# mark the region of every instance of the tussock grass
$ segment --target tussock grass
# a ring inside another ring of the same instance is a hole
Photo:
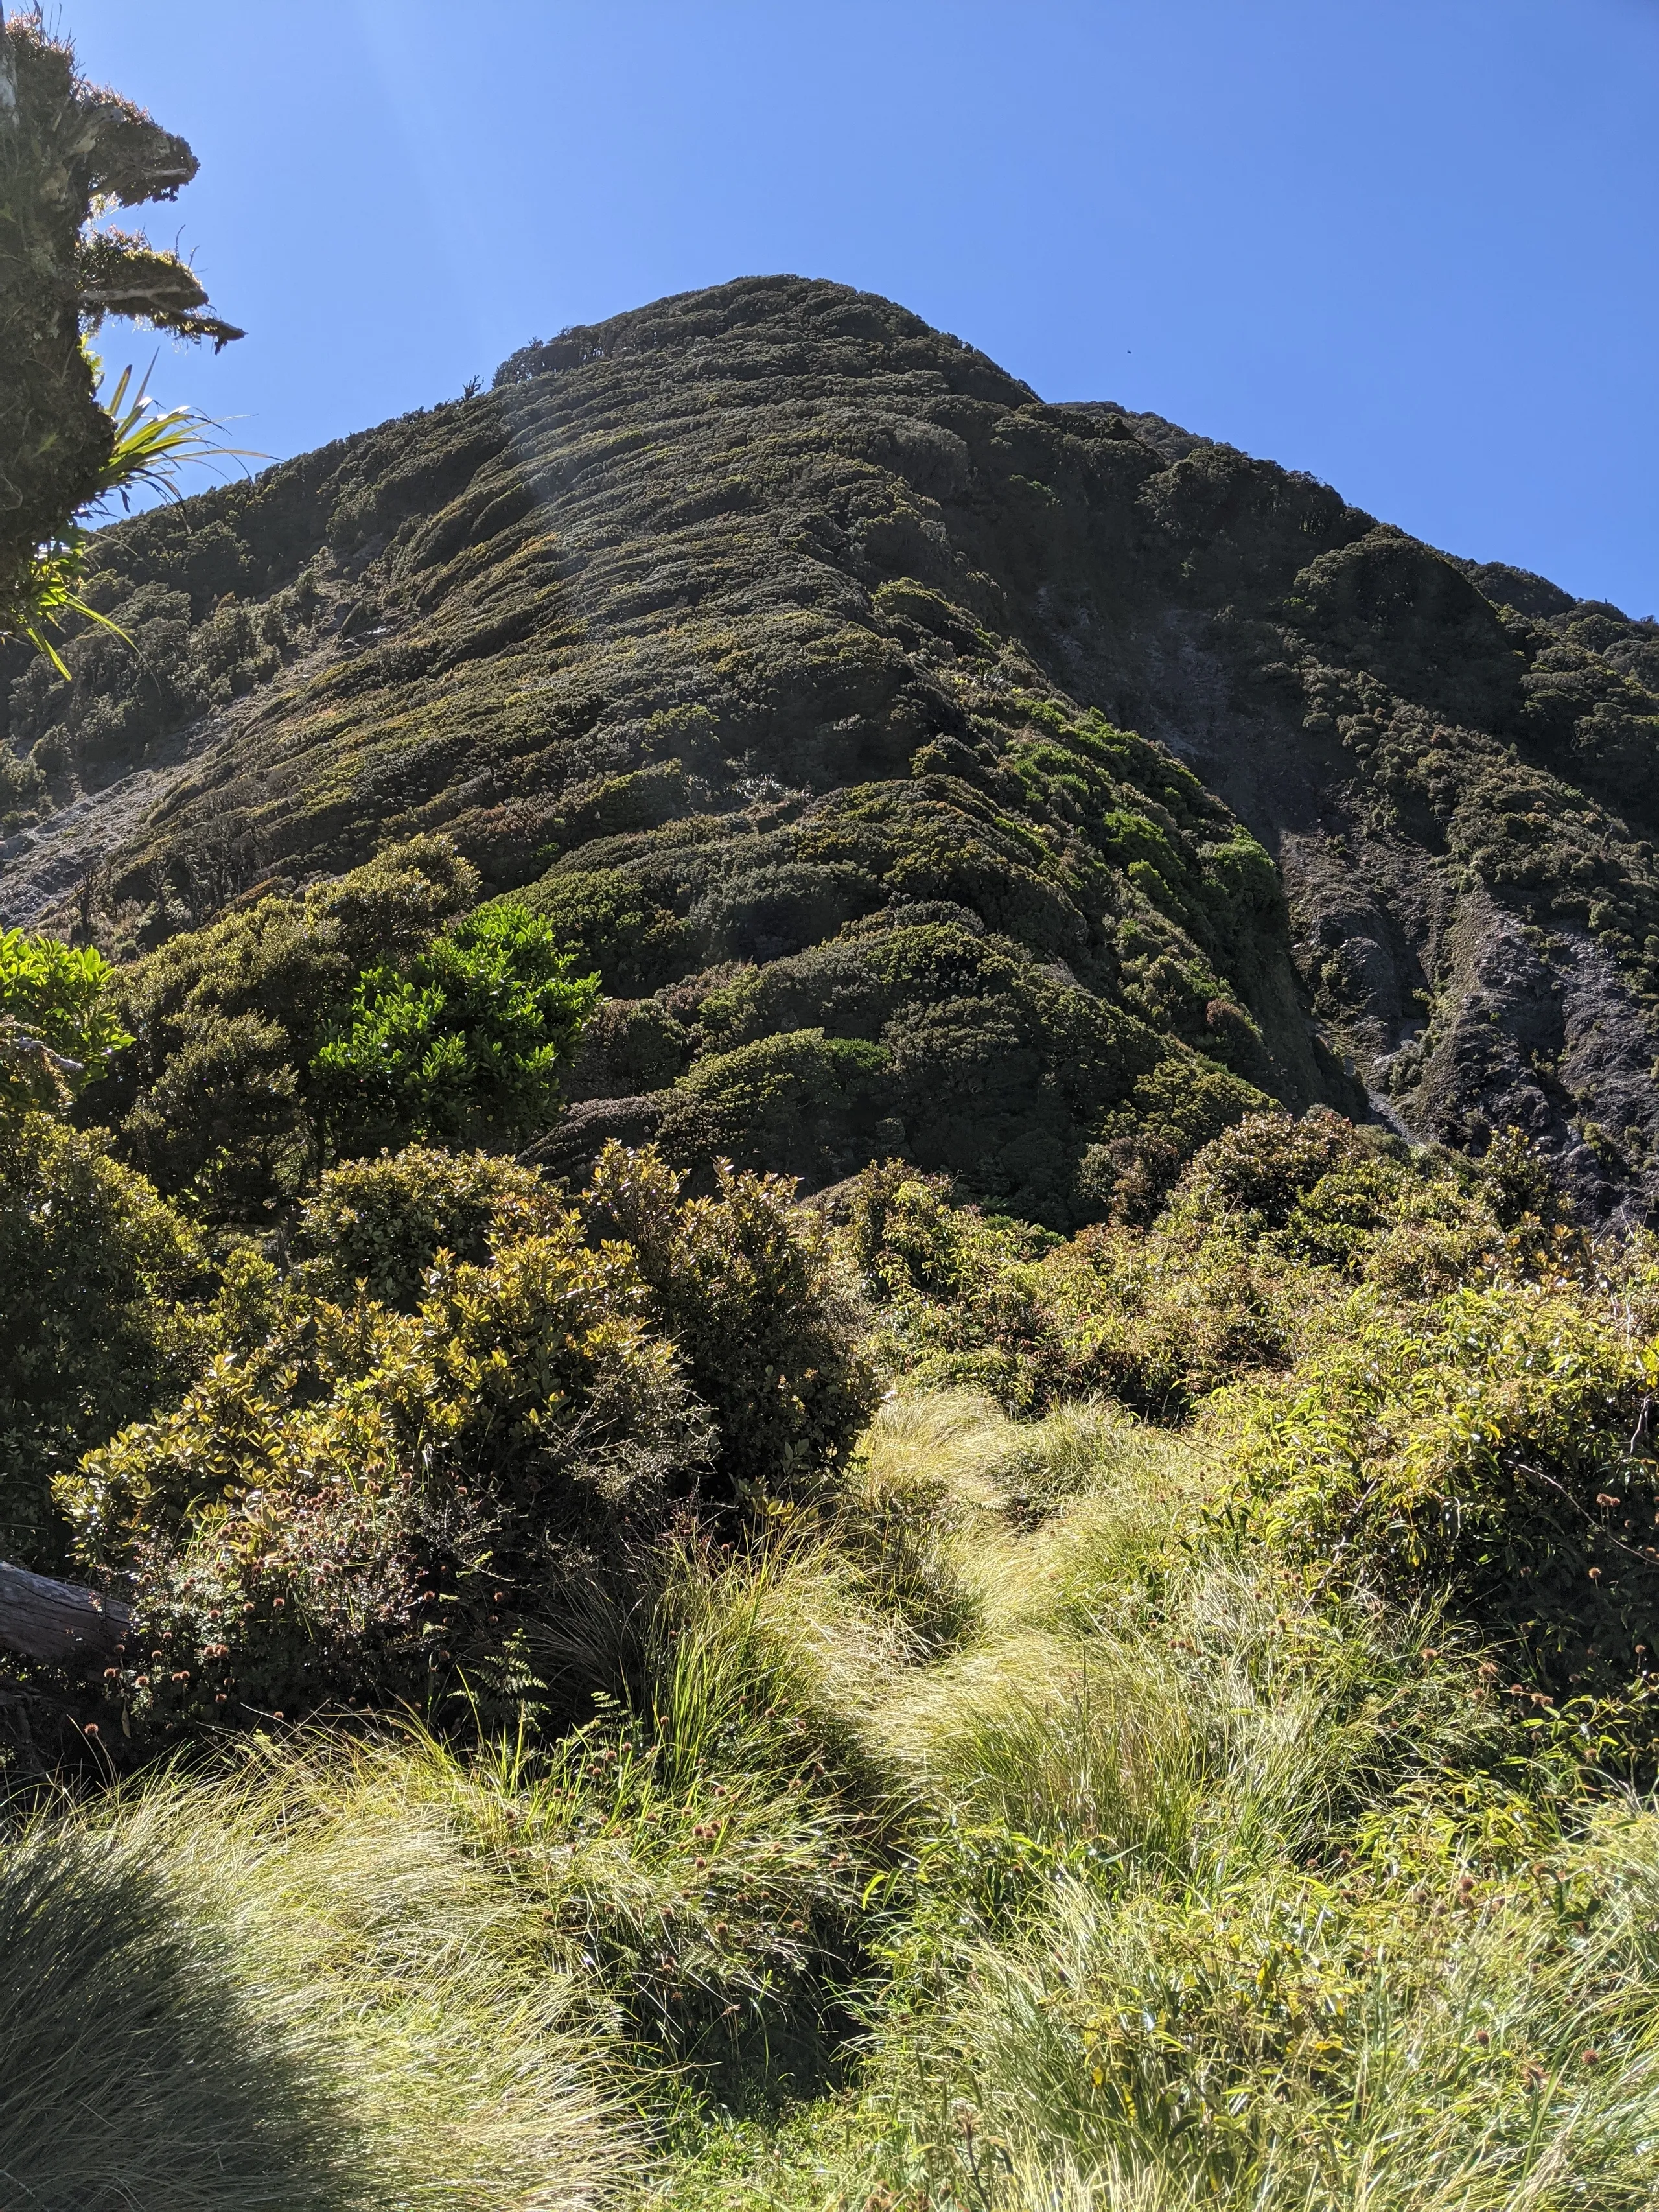
[[[988,2196],[1023,2204],[1033,2173],[1061,2175],[1068,2200],[1247,2204],[1493,2208],[1581,2202],[1633,2206],[1650,2202],[1656,2096],[1652,1933],[1632,1936],[1650,1902],[1656,1822],[1650,1813],[1589,1851],[1610,1908],[1607,1931],[1581,1938],[1560,1912],[1557,1865],[1498,1872],[1456,1855],[1424,1863],[1407,1891],[1370,1869],[1339,1884],[1267,1862],[1185,1892],[1133,1879],[1114,1895],[1097,1881],[1066,1881],[1042,1925],[1015,1943],[981,1947],[963,1959],[925,2047],[906,2048],[933,2093],[952,2188],[973,2193],[975,2165],[988,2165]]]
[[[368,2149],[338,2076],[318,2067],[294,1989],[274,1990],[247,1972],[225,1900],[183,1881],[166,1838],[149,1829],[118,1836],[41,1832],[8,1850],[0,1877],[0,2200],[11,2207],[49,2207],[58,2212],[167,2204],[188,2212],[294,2207],[297,2212],[390,2200],[353,2186],[352,2170]]]
[[[20,2204],[97,2208],[447,2206],[586,2212],[613,2201],[629,2151],[629,2130],[574,2023],[568,1978],[549,1973],[535,1927],[512,1888],[406,1791],[363,1788],[364,1769],[346,1757],[292,1743],[256,1747],[228,1770],[196,1779],[165,1774],[100,1808],[42,1819],[0,1857],[0,1913],[20,1936],[0,1955],[13,2086],[0,2112],[0,2164]]]
[[[163,1774],[100,1807],[44,1816],[9,1846],[0,1874],[12,2065],[0,2141],[40,2202],[69,2206],[444,2205],[872,2212],[1557,2212],[1650,2207],[1659,2142],[1659,1811],[1573,1764],[1560,1729],[1526,1735],[1480,1651],[1427,1595],[1414,1607],[1334,1589],[1205,1511],[1226,1468],[1105,1408],[1075,1407],[1023,1426],[969,1393],[889,1400],[834,1510],[784,1510],[747,1551],[686,1542],[571,1622],[598,1692],[582,1724],[550,1741],[531,1728],[463,1752],[413,1727],[262,1743],[210,1775]],[[99,2114],[64,2165],[72,2081]]]

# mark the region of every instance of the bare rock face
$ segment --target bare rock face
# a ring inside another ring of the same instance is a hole
[[[979,354],[883,300],[785,276],[690,294],[523,350],[482,395],[398,421],[103,536],[95,591],[143,653],[91,631],[70,647],[74,685],[16,656],[0,672],[0,919],[71,928],[132,959],[264,886],[340,871],[393,839],[441,830],[503,891],[538,902],[598,963],[616,1003],[584,1048],[574,1142],[649,1123],[830,1182],[887,1148],[955,1171],[988,1198],[1063,1226],[1089,1215],[1081,1160],[1122,1136],[1164,1058],[1300,1109],[1318,1099],[1474,1150],[1511,1122],[1539,1138],[1589,1217],[1643,1218],[1655,1200],[1659,984],[1659,629],[1514,570],[1449,559],[1346,505],[1331,488],[1110,404],[1051,407]]]

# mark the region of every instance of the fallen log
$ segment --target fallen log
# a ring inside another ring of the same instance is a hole
[[[83,1586],[40,1576],[0,1560],[0,1644],[24,1657],[54,1663],[116,1657],[123,1649],[132,1621],[129,1607]]]

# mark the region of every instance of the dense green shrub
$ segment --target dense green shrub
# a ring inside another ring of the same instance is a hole
[[[113,1015],[107,992],[109,969],[92,947],[72,947],[54,937],[0,930],[0,1109],[58,1105],[99,1075],[112,1053],[134,1042]]]
[[[1210,1391],[1255,1370],[1285,1366],[1309,1346],[1356,1279],[1392,1299],[1419,1300],[1503,1270],[1550,1280],[1587,1255],[1569,1239],[1540,1237],[1534,1216],[1507,1233],[1498,1222],[1481,1176],[1443,1152],[1419,1152],[1318,1109],[1299,1123],[1280,1114],[1237,1115],[1250,1096],[1237,1079],[1198,1063],[1197,1079],[1181,1086],[1182,1064],[1173,1060],[1135,1094],[1148,1118],[1133,1145],[1147,1147],[1158,1126],[1170,1129],[1170,1159],[1121,1210],[1139,1214],[1167,1176],[1171,1185],[1148,1227],[1098,1224],[1066,1242],[951,1201],[951,1186],[892,1161],[860,1177],[848,1233],[856,1261],[878,1300],[878,1345],[893,1371],[937,1383],[975,1383],[1018,1412],[1037,1411],[1066,1397],[1103,1394],[1157,1419],[1184,1419]],[[1218,1120],[1224,1126],[1181,1167],[1182,1153]]]
[[[558,1103],[557,1075],[599,992],[597,977],[575,978],[547,920],[510,904],[488,907],[457,922],[404,965],[374,965],[356,980],[349,1019],[321,1045],[311,1068],[329,1141],[348,1156],[404,1141],[511,1144],[545,1126]]]
[[[276,1206],[302,1187],[314,1166],[319,1142],[289,1030],[282,1022],[257,1012],[223,1012],[207,1006],[192,1012],[177,1049],[167,1056],[119,1124],[116,1140],[127,1157],[141,1161],[161,1185],[207,1219],[245,1221]]]
[[[660,1137],[671,1156],[702,1164],[722,1156],[762,1170],[807,1176],[817,1185],[837,1180],[861,1164],[891,1103],[889,1055],[882,1047],[860,1041],[825,1037],[822,1030],[806,1030],[765,1038],[700,1061],[677,1086]]]
[[[669,1492],[693,1488],[707,1462],[712,1431],[668,1344],[649,1329],[639,1271],[625,1249],[593,1250],[569,1214],[480,1265],[455,1262],[434,1272],[412,1317],[362,1303],[346,1311],[301,1291],[275,1300],[257,1279],[239,1285],[257,1326],[216,1358],[177,1410],[125,1431],[57,1486],[82,1570],[137,1600],[146,1657],[131,1662],[109,1694],[144,1727],[306,1711],[333,1699],[437,1705],[465,1678],[483,1697],[531,1679],[511,1659],[520,1627],[602,1557],[659,1523]]]
[[[670,1085],[684,1070],[692,1053],[692,1034],[660,999],[601,1000],[585,1025],[566,1086],[572,1098],[621,1097],[656,1092]]]
[[[1109,1397],[1158,1420],[1181,1421],[1217,1385],[1285,1360],[1296,1335],[1299,1310],[1317,1303],[1322,1288],[1309,1271],[1227,1231],[1194,1237],[1175,1222],[1146,1236],[1121,1227],[1093,1227],[1069,1242],[949,1202],[948,1187],[890,1163],[860,1177],[849,1235],[878,1300],[876,1350],[885,1369],[908,1383],[975,1387],[1025,1417],[1073,1397]]]
[[[465,1680],[482,1698],[534,1687],[522,1639],[595,1575],[627,1573],[629,1556],[703,1497],[749,1502],[810,1489],[846,1454],[873,1400],[856,1323],[820,1222],[776,1182],[723,1172],[716,1196],[685,1203],[661,1159],[611,1148],[576,1208],[562,1206],[531,1171],[419,1152],[335,1171],[301,1220],[303,1263],[286,1284],[270,1262],[246,1252],[231,1265],[209,1322],[218,1352],[178,1407],[126,1430],[57,1484],[82,1569],[137,1601],[148,1662],[128,1664],[108,1693],[140,1729],[278,1710],[289,1717],[331,1699],[441,1703]],[[354,1297],[361,1274],[398,1294],[414,1310],[403,1314],[365,1297]],[[433,1255],[432,1244],[453,1231],[477,1258]]]
[[[846,1456],[875,1401],[875,1376],[857,1344],[863,1316],[819,1212],[793,1204],[793,1185],[781,1178],[734,1173],[720,1161],[714,1194],[685,1201],[679,1176],[653,1152],[630,1152],[614,1144],[605,1148],[582,1203],[593,1234],[625,1238],[653,1299],[661,1325],[684,1357],[691,1379],[719,1422],[720,1475],[735,1498],[750,1500],[805,1486]]]
[[[694,940],[671,908],[654,903],[647,890],[635,876],[616,869],[556,870],[514,895],[516,902],[548,918],[560,943],[572,947],[580,967],[599,970],[606,990],[622,995],[653,990],[696,963],[691,950]]]
[[[1138,1079],[1127,1100],[1104,1121],[1101,1139],[1085,1152],[1079,1179],[1092,1214],[1143,1227],[1155,1217],[1189,1159],[1225,1130],[1267,1103],[1255,1087],[1202,1055],[1171,1052]]]
[[[0,1114],[0,1553],[28,1565],[52,1569],[60,1559],[64,1536],[50,1502],[49,1483],[84,1450],[185,1386],[198,1356],[197,1328],[187,1301],[207,1286],[205,1259],[192,1232],[144,1180],[109,1157],[106,1142],[36,1112]]]
[[[1183,1194],[1193,1208],[1211,1216],[1234,1215],[1253,1231],[1286,1228],[1295,1208],[1328,1173],[1352,1165],[1366,1155],[1365,1141],[1352,1124],[1330,1112],[1316,1110],[1298,1121],[1284,1114],[1261,1113],[1250,1115],[1209,1142],[1194,1162]]]
[[[847,1235],[849,1249],[877,1308],[876,1351],[883,1364],[907,1381],[934,1386],[971,1383],[1022,1413],[1037,1410],[1064,1389],[1070,1364],[1064,1337],[1042,1297],[1037,1261],[1060,1241],[1050,1233],[1005,1218],[988,1217],[975,1206],[953,1205],[948,1178],[920,1176],[904,1162],[894,1158],[863,1172],[853,1193]]]
[[[1659,1551],[1653,1544],[1659,1477],[1648,1429],[1659,1360],[1618,1311],[1559,1289],[1503,1281],[1402,1312],[1363,1293],[1346,1310],[1330,1343],[1275,1389],[1238,1401],[1241,1496],[1266,1540],[1295,1558],[1320,1562],[1347,1582],[1406,1594],[1425,1587],[1450,1589],[1455,1604],[1492,1633],[1522,1638],[1558,1697],[1580,1685],[1623,1683],[1659,1648]]]
[[[345,1307],[359,1291],[381,1304],[404,1311],[414,1310],[428,1271],[441,1250],[464,1262],[482,1262],[490,1249],[551,1227],[563,1208],[561,1194],[536,1170],[496,1155],[410,1147],[393,1156],[340,1164],[323,1174],[315,1194],[304,1204],[293,1233],[293,1250],[304,1263],[304,1280],[322,1296]]]
[[[477,897],[477,873],[443,839],[415,838],[337,880],[313,885],[301,897],[273,890],[200,930],[176,937],[110,979],[111,1005],[136,1042],[81,1101],[82,1116],[113,1125],[118,1149],[169,1194],[184,1193],[209,1217],[237,1219],[294,1197],[314,1168],[319,1152],[310,1065],[331,1025],[348,1012],[354,987],[364,969],[410,963]]]

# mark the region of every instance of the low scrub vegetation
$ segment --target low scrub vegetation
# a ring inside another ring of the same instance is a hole
[[[583,994],[534,916],[464,925],[453,857],[423,847],[228,919],[212,958],[186,937],[137,984],[29,952],[14,993],[57,994],[105,1058],[94,1082],[5,1092],[1,1433],[11,1559],[126,1607],[113,1656],[15,1662],[0,1698],[9,1797],[0,1832],[1,2166],[9,2198],[70,2208],[684,2207],[1074,2212],[1194,2206],[1467,2212],[1651,2203],[1659,2127],[1659,1730],[1655,1724],[1659,1254],[1644,1235],[1596,1243],[1571,1220],[1525,1142],[1500,1135],[1479,1162],[1312,1113],[1253,1110],[1234,1081],[1141,1086],[1105,1170],[1103,1217],[1072,1237],[964,1202],[948,1179],[893,1158],[807,1200],[784,1177],[612,1144],[567,1182],[508,1154],[495,1075],[478,1074],[463,1143],[422,1101],[454,1099],[453,1066],[403,1057],[398,1142],[348,1146],[317,1069],[337,1041],[480,958],[526,1083],[570,1054]],[[158,1188],[137,1164],[149,1105],[123,1061],[173,1023],[179,1066],[221,1021],[280,1028],[290,1150],[262,1153],[258,1090],[232,1082],[217,1148]]]

